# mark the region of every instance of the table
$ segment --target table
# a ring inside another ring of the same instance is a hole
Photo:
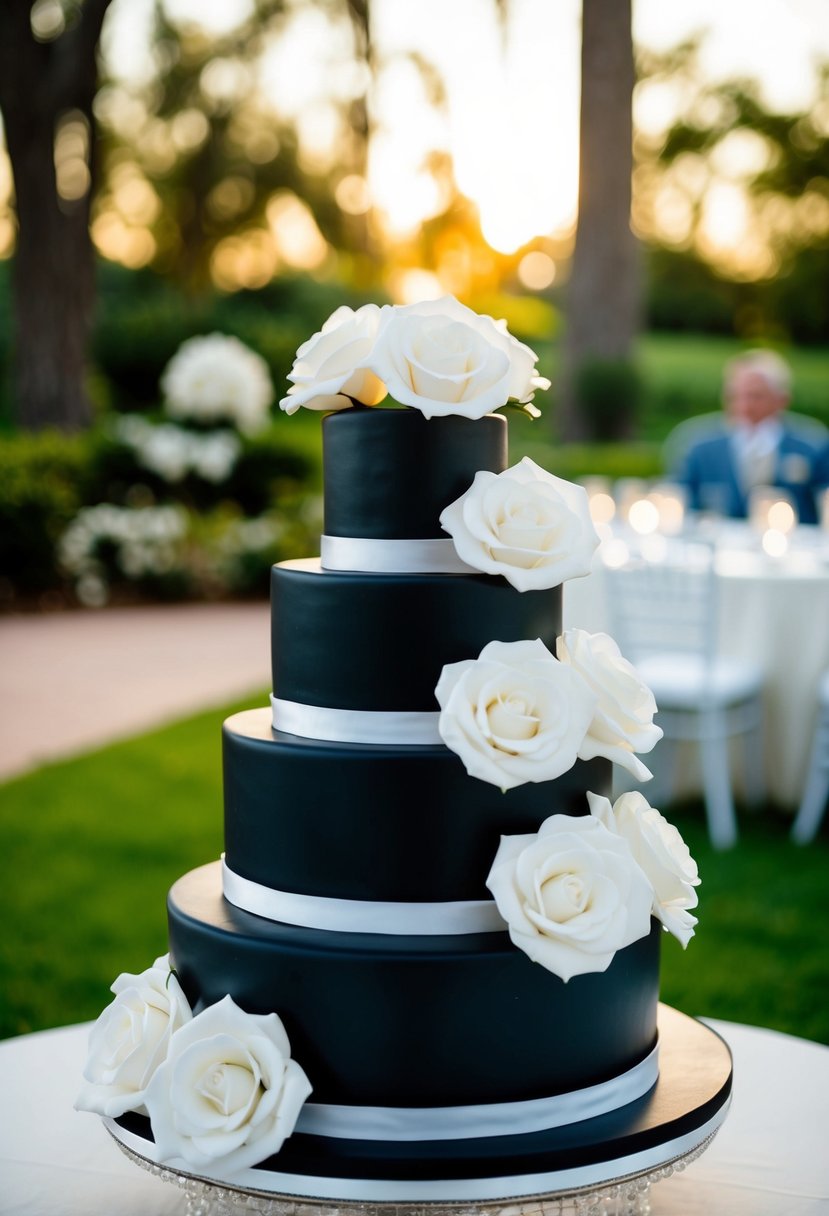
[[[652,1187],[652,1216],[829,1216],[829,1156],[826,1143],[829,1124],[829,1047],[767,1030],[710,1019],[709,1024],[728,1041],[734,1056],[734,1100],[726,1122],[705,1154],[685,1171]],[[184,1209],[181,1192],[128,1163],[96,1117],[72,1110],[85,1057],[88,1027],[81,1024],[0,1042],[0,1071],[3,1099],[0,1109],[0,1212],[5,1216],[91,1216],[100,1212],[129,1216],[180,1216]]]
[[[711,537],[716,546],[716,567],[720,601],[720,650],[726,655],[759,661],[765,671],[764,720],[765,787],[770,798],[783,807],[796,808],[801,798],[817,714],[817,690],[821,674],[829,668],[829,541],[816,529],[799,529],[785,555],[773,559],[762,552],[746,525],[727,523]],[[598,558],[589,577],[569,581],[564,588],[564,625],[594,631],[610,631],[601,564]],[[699,780],[680,770],[679,793],[699,793]]]

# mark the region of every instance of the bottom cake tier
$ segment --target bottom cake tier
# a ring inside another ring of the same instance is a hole
[[[286,1030],[294,1057],[311,1082],[312,1094],[301,1110],[294,1134],[278,1153],[278,1169],[311,1176],[330,1150],[337,1164],[321,1168],[342,1177],[406,1178],[410,1176],[465,1177],[471,1167],[526,1173],[536,1156],[571,1148],[569,1125],[606,1120],[646,1097],[659,1076],[656,1022],[661,926],[653,920],[650,933],[616,954],[606,972],[574,976],[567,984],[514,947],[506,931],[420,936],[311,929],[274,922],[241,910],[223,898],[220,862],[186,874],[171,890],[168,903],[171,963],[195,1014],[229,996],[248,1014],[277,1013]]]
[[[346,1213],[358,1211],[349,1205],[486,1205],[502,1201],[578,1193],[633,1178],[655,1179],[670,1172],[670,1163],[688,1159],[703,1149],[725,1119],[730,1101],[733,1070],[728,1046],[708,1027],[668,1007],[659,1006],[660,1076],[650,1092],[606,1115],[577,1121],[540,1133],[414,1143],[331,1138],[294,1132],[277,1156],[232,1178],[222,1177],[221,1168],[201,1173],[180,1161],[164,1162],[163,1176],[179,1180],[193,1177],[222,1184],[222,1195],[267,1195],[333,1202]],[[157,1161],[148,1118],[131,1113],[106,1124],[118,1142],[144,1164]]]

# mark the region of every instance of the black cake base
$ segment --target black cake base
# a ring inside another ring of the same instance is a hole
[[[660,1078],[648,1095],[610,1114],[542,1133],[473,1140],[415,1144],[337,1140],[294,1133],[277,1156],[259,1166],[228,1178],[220,1170],[197,1176],[182,1160],[165,1163],[166,1176],[221,1184],[222,1189],[291,1200],[326,1201],[349,1205],[497,1205],[526,1198],[568,1195],[633,1178],[645,1177],[703,1148],[725,1119],[731,1095],[732,1067],[728,1046],[712,1029],[662,1004],[659,1012]],[[129,1115],[105,1123],[118,1142],[144,1164],[156,1163],[148,1119]]]

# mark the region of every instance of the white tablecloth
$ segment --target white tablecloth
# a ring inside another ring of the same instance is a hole
[[[735,1060],[734,1100],[726,1122],[705,1154],[685,1171],[652,1187],[652,1216],[828,1216],[829,1204],[829,1048],[775,1032],[724,1022],[709,1022],[730,1044]],[[185,1212],[182,1192],[145,1173],[126,1159],[95,1116],[72,1110],[85,1057],[88,1026],[73,1026],[0,1042],[2,1097],[0,1104],[0,1212],[7,1216],[155,1216]]]
[[[793,553],[780,561],[724,544],[717,553],[717,566],[720,601],[720,649],[723,654],[759,662],[765,671],[764,724],[765,787],[769,796],[780,805],[796,809],[802,795],[817,711],[817,690],[822,673],[829,669],[829,561],[819,560],[811,553]],[[601,568],[596,568],[588,577],[569,581],[564,588],[564,627],[579,627],[592,632],[611,630]],[[699,780],[684,770],[680,775],[680,793],[699,792]]]

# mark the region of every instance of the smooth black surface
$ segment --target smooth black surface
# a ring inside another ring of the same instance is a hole
[[[438,521],[443,508],[467,491],[479,469],[498,473],[507,466],[507,421],[498,414],[475,421],[458,416],[428,419],[415,409],[354,408],[329,415],[323,419],[324,502],[324,531],[330,535],[369,538],[424,538],[447,537]]]
[[[499,576],[374,574],[321,570],[318,558],[280,563],[272,568],[271,592],[273,689],[277,697],[312,705],[346,709],[405,711],[436,711],[435,687],[445,664],[476,658],[487,643],[540,638],[552,651],[561,628],[561,588],[520,593]]]
[[[732,1063],[728,1046],[713,1030],[667,1006],[659,1005],[660,1076],[655,1087],[642,1098],[610,1114],[541,1133],[469,1140],[404,1143],[335,1140],[295,1133],[286,1142],[279,1153],[261,1164],[262,1171],[345,1179],[479,1179],[540,1174],[611,1162],[648,1150],[656,1153],[665,1145],[660,1161],[671,1160],[670,1142],[699,1133],[722,1110],[732,1091]],[[133,1113],[116,1121],[124,1128],[151,1141],[149,1120]],[[624,1167],[608,1178],[625,1175]],[[376,1197],[376,1186],[366,1191]]]
[[[234,908],[222,896],[219,862],[191,872],[173,885],[168,902],[171,955],[185,994],[197,1010],[229,994],[247,1012],[277,1012],[284,1022],[295,1057],[309,1075],[317,1102],[398,1106],[451,1105],[519,1100],[544,1096],[595,1083],[632,1067],[652,1048],[655,1033],[661,927],[654,920],[650,935],[617,953],[606,973],[576,976],[566,984],[511,944],[507,932],[445,937],[404,937],[311,930],[273,923]]]
[[[468,776],[459,757],[445,747],[396,747],[327,743],[273,732],[269,708],[238,713],[223,724],[223,754],[226,858],[231,869],[243,877],[282,890],[348,899],[420,902],[489,898],[485,883],[502,834],[534,833],[542,821],[555,812],[576,815],[589,813],[585,789],[610,797],[611,763],[605,760],[577,761],[571,770],[552,782],[526,784],[504,793],[496,786]]]

